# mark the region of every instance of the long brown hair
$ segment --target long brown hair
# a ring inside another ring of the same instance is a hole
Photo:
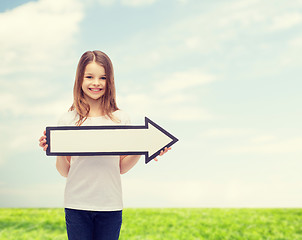
[[[83,54],[80,59],[77,68],[75,80],[73,93],[74,99],[73,103],[69,110],[70,111],[76,109],[79,116],[79,120],[77,121],[76,125],[80,126],[87,118],[90,110],[90,107],[86,100],[85,101],[84,94],[82,88],[82,84],[83,82],[85,69],[88,64],[92,62],[95,62],[101,65],[105,69],[106,79],[105,92],[101,99],[101,105],[104,115],[109,117],[113,122],[118,120],[113,116],[113,112],[119,109],[116,103],[116,96],[114,79],[114,75],[112,63],[109,57],[104,53],[100,51],[96,50],[94,51],[88,51]]]

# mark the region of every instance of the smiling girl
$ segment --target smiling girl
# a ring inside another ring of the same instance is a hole
[[[122,222],[122,211],[123,210],[121,181],[120,174],[126,173],[137,163],[140,158],[137,154],[130,156],[58,156],[56,162],[56,167],[58,171],[62,176],[67,177],[64,201],[66,225],[69,240],[98,240],[102,239],[115,240],[119,238],[120,230]],[[100,51],[87,51],[81,57],[77,69],[74,86],[74,101],[68,112],[67,112],[59,119],[59,125],[71,126],[104,125],[125,125],[130,123],[128,115],[117,107],[116,101],[113,69],[111,61],[107,55]],[[44,135],[39,139],[40,145],[45,152],[48,146],[44,131]],[[166,148],[160,155],[166,153],[170,148]],[[100,143],[107,139],[99,139]]]

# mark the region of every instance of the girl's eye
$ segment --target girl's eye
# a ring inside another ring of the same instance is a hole
[[[91,76],[86,76],[86,78],[91,79],[93,77]]]
[[[101,77],[102,80],[106,80],[106,77]]]

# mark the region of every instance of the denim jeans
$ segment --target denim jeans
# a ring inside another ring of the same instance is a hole
[[[68,239],[71,240],[118,240],[120,232],[122,221],[122,211],[91,211],[71,209],[65,208],[65,216],[67,231]]]

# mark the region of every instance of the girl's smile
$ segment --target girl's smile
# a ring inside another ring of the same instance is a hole
[[[104,89],[100,88],[90,88],[88,89],[94,93],[98,93],[102,91]]]
[[[91,90],[91,94],[98,94],[102,92],[103,90],[103,88],[88,88],[90,92]]]

